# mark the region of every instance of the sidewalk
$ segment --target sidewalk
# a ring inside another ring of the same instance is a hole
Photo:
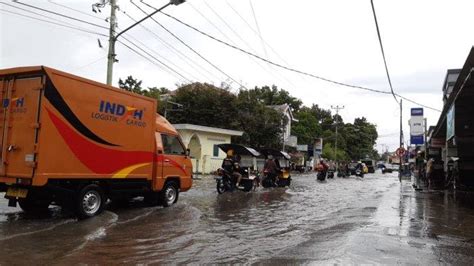
[[[415,192],[412,186],[412,182],[408,180],[403,180],[402,186],[394,186],[384,195],[378,208],[369,225],[354,232],[349,238],[348,258],[350,262],[363,263],[404,264],[457,264],[474,265],[474,195],[470,193],[458,193],[438,191],[427,191]]]

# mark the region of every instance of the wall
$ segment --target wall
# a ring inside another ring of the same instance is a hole
[[[214,145],[225,143],[231,143],[231,136],[222,134],[202,132],[198,131],[186,130],[178,130],[182,138],[183,143],[186,147],[191,149],[191,155],[196,155],[192,159],[194,172],[205,174],[208,174],[216,170],[221,167],[222,161],[225,158],[226,154],[219,149],[218,156],[214,156]],[[190,146],[191,139],[196,135],[200,145],[193,145],[192,142]],[[200,154],[197,152],[195,153],[192,151],[197,149],[200,148]]]

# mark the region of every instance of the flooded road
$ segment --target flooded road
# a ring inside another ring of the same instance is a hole
[[[6,200],[0,199],[0,264],[53,263],[60,264],[73,263],[101,264],[134,263],[323,263],[382,263],[386,264],[407,263],[451,263],[472,265],[474,261],[474,203],[469,195],[429,192],[415,193],[408,182],[400,185],[395,173],[388,175],[376,174],[368,175],[363,179],[353,177],[344,179],[339,178],[317,183],[315,175],[294,176],[291,188],[261,189],[251,193],[237,192],[217,195],[214,180],[206,177],[201,180],[195,180],[192,191],[181,194],[177,205],[170,208],[146,207],[138,200],[125,207],[110,206],[101,216],[79,222],[51,206],[50,213],[44,217],[32,217],[24,215],[20,209],[8,208]]]

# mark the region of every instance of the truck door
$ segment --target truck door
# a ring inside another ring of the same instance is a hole
[[[39,125],[39,111],[42,83],[42,77],[30,77],[13,79],[3,82],[2,91],[2,113],[0,116],[0,122],[2,138],[0,174],[11,177],[26,178],[32,178],[35,166],[35,149]]]
[[[185,159],[186,155],[186,151],[178,136],[172,135],[162,134],[162,139],[164,152],[163,167],[163,176],[165,179],[169,177],[179,177],[186,176],[191,169],[186,169]]]

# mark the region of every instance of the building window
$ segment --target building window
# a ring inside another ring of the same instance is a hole
[[[166,154],[181,155],[186,155],[185,150],[177,136],[173,136],[162,134],[162,141],[165,155]]]
[[[213,156],[215,157],[219,157],[219,149],[218,145],[215,144],[213,148]]]

